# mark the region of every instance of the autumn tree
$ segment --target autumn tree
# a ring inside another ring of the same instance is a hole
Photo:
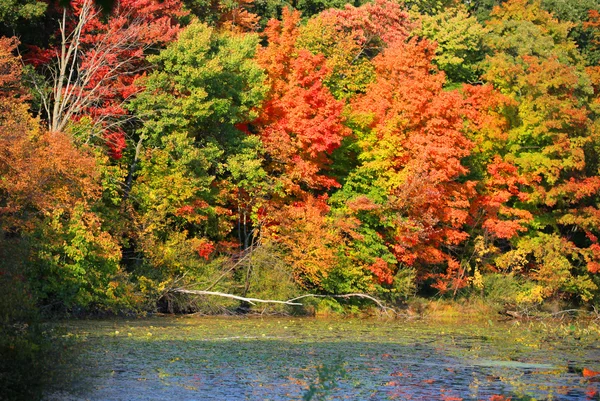
[[[2,119],[0,140],[2,144],[2,186],[3,198],[2,217],[9,220],[2,225],[6,228],[12,225],[19,227],[32,226],[35,221],[43,218],[57,209],[71,209],[79,199],[83,199],[97,192],[99,188],[94,184],[95,164],[92,158],[78,157],[78,151],[68,140],[67,136],[59,132],[53,133],[44,132],[39,126],[39,121],[31,117],[29,113],[28,97],[21,81],[21,62],[13,54],[18,43],[15,39],[1,38],[0,69],[2,73],[0,80],[1,95],[0,104]]]
[[[273,240],[283,247],[285,261],[291,268],[295,281],[301,284],[304,288],[313,289],[323,289],[323,281],[327,279],[329,273],[338,264],[337,253],[338,243],[341,237],[337,231],[331,227],[332,220],[328,216],[329,207],[324,198],[314,198],[310,197],[305,202],[292,204],[279,211],[274,211],[273,219],[277,221],[276,225],[269,227],[263,235],[265,241]]]
[[[0,43],[0,84],[2,88],[0,99],[0,169],[2,176],[0,183],[0,226],[4,245],[18,241],[27,248],[29,264],[21,274],[28,279],[37,302],[57,308],[68,309],[77,307],[104,308],[117,308],[126,299],[118,297],[128,290],[126,283],[117,277],[121,274],[119,266],[120,254],[117,242],[102,228],[102,220],[92,209],[101,196],[100,174],[100,162],[88,147],[77,148],[70,134],[47,131],[40,127],[39,121],[30,116],[20,79],[22,65],[11,53],[17,44],[15,40],[1,38]]]
[[[340,145],[342,138],[349,133],[343,124],[342,110],[343,104],[334,98],[322,82],[328,71],[323,55],[314,55],[305,49],[297,48],[299,13],[285,11],[282,22],[271,20],[265,32],[268,42],[268,46],[260,50],[257,56],[258,63],[266,70],[269,92],[258,120],[252,124],[258,131],[267,155],[266,169],[270,176],[276,177],[277,185],[282,191],[279,196],[284,197],[291,195],[301,199],[305,189],[320,190],[331,188],[338,185],[336,181],[324,173],[329,163],[329,154]]]
[[[258,137],[244,132],[245,123],[256,119],[259,107],[266,93],[264,85],[265,74],[253,59],[259,42],[258,35],[239,35],[209,27],[196,21],[182,31],[178,40],[150,59],[158,68],[140,82],[146,88],[130,105],[143,124],[137,133],[140,139],[139,165],[132,183],[128,204],[134,216],[135,227],[130,234],[137,255],[141,255],[147,264],[137,272],[161,287],[183,275],[201,280],[207,270],[207,261],[224,249],[234,254],[251,245],[253,236],[251,218],[269,186],[263,169],[262,146]]]
[[[153,0],[123,0],[116,3],[111,15],[106,18],[91,0],[79,0],[71,2],[70,8],[65,7],[61,9],[57,35],[58,41],[54,46],[46,49],[34,47],[27,55],[27,61],[35,66],[50,79],[48,83],[33,75],[32,80],[39,94],[48,124],[48,130],[55,132],[65,130],[68,124],[85,116],[90,117],[95,125],[84,141],[89,141],[91,136],[98,135],[103,137],[113,157],[120,158],[125,145],[125,133],[122,127],[123,120],[127,120],[126,102],[141,89],[134,82],[150,65],[144,60],[149,48],[160,47],[174,39],[179,29],[176,18],[183,16],[180,2],[176,0],[160,3]]]
[[[576,45],[568,36],[571,25],[559,21],[551,14],[541,9],[539,1],[513,0],[494,10],[487,27],[486,43],[494,53],[486,59],[484,78],[511,100],[501,113],[507,124],[506,136],[497,138],[497,152],[487,167],[488,177],[485,181],[489,191],[488,204],[496,203],[497,213],[487,214],[482,227],[499,239],[510,240],[510,247],[494,262],[503,272],[521,274],[534,279],[538,283],[522,299],[536,302],[564,293],[590,300],[598,286],[591,281],[597,272],[598,261],[597,228],[599,182],[597,159],[598,138],[592,103],[595,95]]]
[[[362,163],[350,175],[340,196],[364,223],[364,239],[372,242],[371,251],[362,257],[376,264],[381,278],[391,284],[394,274],[399,271],[405,274],[405,268],[416,269],[420,280],[434,278],[436,287],[442,290],[463,286],[465,271],[452,251],[468,237],[463,227],[467,221],[470,198],[473,194],[473,183],[461,179],[468,172],[461,160],[468,155],[473,145],[464,135],[463,98],[459,92],[443,91],[444,74],[437,72],[432,63],[435,47],[430,41],[413,39],[395,42],[374,60],[378,77],[364,95],[354,100],[352,123],[362,149],[359,159]],[[391,278],[383,279],[387,273]]]
[[[342,9],[330,9],[321,13],[307,22],[306,26],[302,27],[299,39],[299,45],[308,49],[315,54],[324,54],[329,71],[324,79],[324,83],[338,99],[351,97],[357,93],[363,93],[366,87],[374,78],[374,70],[370,60],[382,51],[391,41],[406,39],[414,24],[409,21],[409,15],[397,2],[385,0],[379,0],[372,3],[367,3],[357,8],[348,4]]]

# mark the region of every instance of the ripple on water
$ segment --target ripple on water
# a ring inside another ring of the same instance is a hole
[[[575,365],[599,371],[600,351],[589,337],[582,338],[579,344],[557,338],[554,342],[541,341],[537,327],[486,323],[482,325],[459,323],[307,319],[152,318],[144,320],[80,322],[69,327],[73,332],[84,333],[79,361],[72,366],[71,377],[46,397],[46,401],[63,400],[280,400],[301,399],[311,385],[321,396],[313,399],[349,400],[440,400],[444,399],[487,400],[493,395],[504,395],[519,399],[585,400],[600,389],[599,383],[566,367]]]

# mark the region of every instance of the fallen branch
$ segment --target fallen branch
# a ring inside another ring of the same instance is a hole
[[[302,304],[293,302],[293,300],[284,301],[274,300],[268,300],[253,298],[249,298],[226,293],[217,292],[209,291],[195,290],[191,290],[180,288],[171,290],[171,292],[199,295],[205,295],[225,297],[247,302],[253,305],[256,303],[273,303],[289,305],[293,305],[302,306]]]
[[[284,301],[278,300],[269,300],[244,297],[232,294],[202,290],[191,290],[183,288],[170,289],[170,292],[198,295],[204,295],[225,297],[247,302],[253,305],[256,303],[272,303],[288,305],[301,306],[304,304],[296,302],[301,299],[310,297],[321,298],[343,298],[345,299],[355,297],[357,298],[368,299],[374,302],[382,309],[386,311],[390,309],[383,304],[380,300],[369,295],[361,293],[356,293],[337,295],[329,295],[307,294]]]
[[[374,302],[381,308],[385,310],[390,309],[384,305],[381,301],[369,295],[361,293],[350,293],[352,294],[332,295],[326,295],[308,294],[297,297],[289,300],[290,301],[297,301],[297,300],[309,297],[322,298],[349,298],[354,297],[359,298],[368,299]]]

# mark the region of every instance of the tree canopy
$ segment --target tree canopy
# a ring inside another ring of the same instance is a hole
[[[369,293],[397,305],[413,294],[453,297],[492,293],[495,284],[517,289],[501,298],[503,303],[533,306],[552,299],[590,306],[600,301],[600,148],[599,89],[600,8],[596,1],[522,0],[492,1],[300,1],[287,4],[272,1],[120,0],[110,3],[87,0],[44,3],[14,0],[0,6],[0,59],[0,246],[21,248],[26,268],[20,273],[34,302],[57,311],[194,310],[200,306],[185,302],[172,290],[183,287],[255,295],[295,294],[303,290],[321,294]],[[15,268],[0,261],[0,276]],[[22,41],[9,37],[11,28]]]

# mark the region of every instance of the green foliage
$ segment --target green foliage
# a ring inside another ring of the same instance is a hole
[[[457,7],[447,9],[432,16],[424,15],[421,19],[421,28],[416,30],[416,34],[436,42],[435,56],[432,60],[438,68],[446,73],[449,81],[447,85],[478,82],[482,71],[479,65],[485,55],[483,47],[484,30],[475,17],[469,15],[464,7]]]
[[[304,47],[316,54],[325,54],[330,72],[323,82],[337,99],[344,99],[365,91],[368,84],[374,80],[375,75],[373,66],[367,57],[362,53],[363,49],[355,40],[352,34],[339,32],[336,20],[317,17],[309,20],[306,25],[302,27],[299,39],[299,46]]]
[[[0,4],[0,24],[5,24],[14,27],[19,20],[31,20],[39,17],[46,11],[47,5],[45,2],[34,0],[3,0]]]
[[[164,134],[160,139],[161,147],[148,149],[141,157],[136,182],[132,189],[131,195],[135,202],[143,226],[150,228],[152,231],[163,232],[171,226],[179,223],[180,227],[187,222],[185,218],[175,216],[178,209],[182,207],[196,199],[210,199],[212,194],[211,184],[216,177],[208,172],[217,170],[212,162],[219,159],[223,153],[214,142],[208,143],[202,148],[194,146],[194,140],[183,133]]]
[[[597,65],[600,60],[600,53],[593,42],[593,35],[590,34],[589,30],[584,27],[584,22],[588,20],[588,11],[593,10],[600,11],[600,2],[597,0],[542,0],[541,4],[542,8],[556,16],[561,21],[570,22],[574,25],[569,34],[570,38],[575,41],[581,53],[589,65]]]
[[[404,301],[415,295],[417,291],[417,287],[416,283],[417,279],[417,274],[414,268],[406,267],[401,267],[395,272],[393,283],[389,292],[388,298],[396,302],[400,300]]]
[[[369,271],[365,269],[364,264],[355,263],[354,259],[340,257],[337,264],[331,268],[326,277],[322,280],[321,285],[322,289],[327,293],[336,294],[343,294],[357,292],[375,292],[375,288],[373,284],[373,280]],[[337,303],[336,300],[331,302]]]
[[[222,143],[226,143],[235,137],[234,125],[252,120],[257,117],[256,108],[262,100],[266,90],[263,84],[265,75],[252,59],[258,44],[258,36],[248,34],[243,36],[224,33],[219,34],[204,24],[194,22],[183,31],[177,41],[169,46],[158,55],[149,59],[157,65],[157,70],[148,76],[143,82],[147,89],[132,102],[131,107],[145,123],[140,132],[148,137],[153,143],[157,143],[160,136],[167,133],[184,132],[189,136],[200,141],[212,138]]]
[[[287,300],[299,295],[301,290],[294,279],[290,266],[283,261],[282,252],[275,244],[267,244],[253,249],[247,261],[240,265],[238,272],[239,281],[244,283],[247,296],[260,299]],[[265,306],[257,306],[262,309]]]
[[[30,241],[34,243],[35,259],[35,268],[31,274],[35,291],[41,302],[51,305],[57,310],[76,311],[82,308],[118,311],[132,306],[127,296],[129,291],[127,283],[120,272],[120,248],[114,239],[103,230],[100,218],[95,214],[87,209],[85,204],[78,204],[72,212],[57,211],[31,235]]]
[[[412,11],[415,11],[420,14],[425,15],[433,16],[444,12],[460,4],[458,0],[402,0],[402,2],[406,8]],[[471,0],[467,3],[473,3]]]
[[[501,273],[491,273],[483,275],[482,280],[483,294],[486,300],[494,303],[498,303],[502,305],[516,305],[523,301],[523,295],[531,292],[536,283],[524,280],[514,273],[503,274]]]
[[[147,89],[131,103],[131,107],[145,122],[139,131],[143,145],[148,149],[140,155],[139,166],[131,192],[137,229],[133,241],[146,262],[138,272],[145,286],[154,290],[143,290],[147,294],[162,295],[173,280],[189,273],[190,277],[199,280],[206,276],[203,271],[217,241],[224,240],[234,227],[235,216],[225,207],[236,198],[236,192],[242,190],[249,199],[261,195],[266,186],[266,175],[262,167],[262,147],[258,138],[238,130],[237,125],[257,118],[257,108],[266,92],[263,82],[266,76],[253,60],[258,43],[258,36],[218,33],[206,25],[194,22],[183,31],[178,40],[152,59],[159,67],[144,80]],[[150,280],[155,283],[149,286],[144,280]]]
[[[261,167],[261,145],[256,137],[248,136],[236,128],[237,124],[248,122],[257,117],[256,110],[266,92],[263,82],[266,76],[252,59],[258,44],[258,37],[253,35],[236,36],[226,33],[218,34],[203,24],[193,23],[181,35],[178,41],[153,58],[159,68],[145,80],[146,90],[132,102],[132,109],[145,120],[140,132],[146,146],[155,146],[143,157],[149,161],[143,163],[139,176],[144,178],[140,188],[134,190],[140,197],[150,189],[143,186],[152,185],[159,191],[176,191],[168,196],[152,195],[151,203],[158,199],[168,203],[171,207],[163,206],[163,211],[172,213],[176,209],[197,198],[209,201],[215,197],[213,182],[238,185],[247,188],[257,188],[265,177]]]
[[[550,235],[537,232],[535,236],[521,238],[514,249],[500,256],[495,263],[505,272],[523,273],[531,262],[537,267],[530,273],[536,284],[520,294],[517,299],[523,302],[541,303],[544,299],[552,297],[559,293],[567,294],[580,297],[584,301],[591,300],[598,288],[589,277],[578,272],[572,272],[573,266],[582,263],[582,257],[578,249],[572,244],[557,235]]]
[[[509,57],[517,59],[524,56],[550,57],[555,56],[562,62],[570,63],[577,62],[580,58],[576,45],[568,36],[573,24],[569,22],[559,21],[554,15],[543,10],[537,1],[530,0],[508,1],[504,6],[497,9],[486,23],[487,31],[485,43],[499,56]]]
[[[466,3],[469,11],[471,15],[473,15],[481,22],[488,20],[490,15],[495,6],[499,6],[507,0],[471,0]]]
[[[138,253],[145,261],[139,266],[131,267],[138,280],[143,294],[151,300],[160,298],[173,280],[187,274],[194,278],[199,278],[204,263],[198,252],[199,247],[209,243],[204,238],[209,235],[215,238],[221,237],[231,229],[227,222],[223,222],[214,207],[209,205],[204,199],[214,201],[214,194],[211,188],[214,176],[208,175],[212,160],[218,159],[223,153],[214,143],[201,148],[195,147],[193,139],[182,133],[176,133],[160,137],[162,147],[147,150],[141,157],[136,181],[130,194],[135,206],[133,213],[136,230],[132,239]],[[153,285],[143,280],[152,280]]]
[[[290,2],[283,0],[253,0],[253,12],[261,17],[260,23],[262,28],[267,24],[269,20],[274,19],[281,19],[282,10],[287,7],[290,7]]]

